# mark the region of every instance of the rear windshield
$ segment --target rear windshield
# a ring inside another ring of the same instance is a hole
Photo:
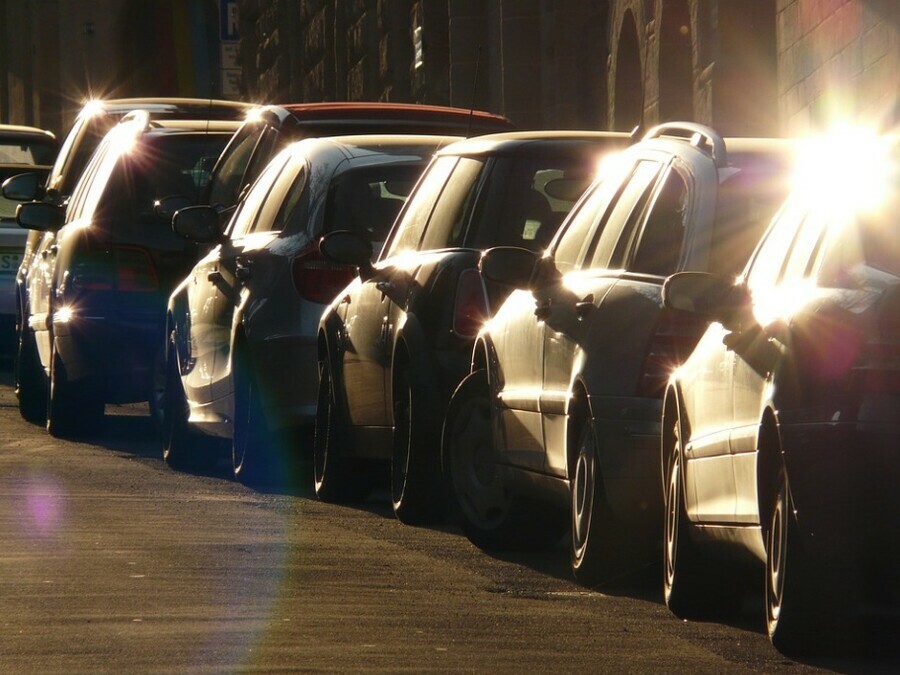
[[[165,197],[182,197],[192,204],[197,204],[209,179],[211,169],[230,135],[221,133],[204,134],[175,134],[146,138],[121,160],[113,170],[99,203],[98,208],[104,218],[113,218],[117,231],[131,223],[160,221],[159,225],[168,226],[166,222],[155,217],[154,202]]]
[[[35,138],[20,139],[8,137],[0,137],[0,164],[45,165],[49,165],[53,162],[56,152],[56,142],[49,138],[45,141]]]
[[[384,242],[393,223],[425,166],[424,162],[420,164],[374,166],[347,171],[333,180],[328,193],[324,221],[328,230],[349,230],[359,233],[372,242],[375,250]]]

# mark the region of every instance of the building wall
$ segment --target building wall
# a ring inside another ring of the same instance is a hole
[[[819,131],[838,120],[856,120],[891,130],[897,123],[897,97],[900,90],[900,4],[892,0],[778,0],[777,20],[779,65],[777,83],[780,117],[785,131],[794,134]]]

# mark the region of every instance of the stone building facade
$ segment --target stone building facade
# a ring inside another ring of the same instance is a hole
[[[628,128],[679,118],[711,124],[724,133],[748,135],[803,133],[826,126],[835,119],[858,118],[889,128],[896,124],[900,71],[900,3],[895,0],[155,0],[151,3],[128,0],[0,0],[0,121],[64,129],[85,95],[148,96],[223,96],[218,21],[225,6],[237,6],[241,39],[235,88],[224,95],[260,102],[374,100],[474,106],[507,115],[521,128]]]

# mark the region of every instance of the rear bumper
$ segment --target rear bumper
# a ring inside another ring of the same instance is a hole
[[[54,318],[53,329],[59,356],[70,380],[86,382],[96,387],[106,403],[123,403],[149,400],[155,355],[164,345],[164,316],[161,311],[150,314],[118,317],[84,314],[76,315],[66,322]]]

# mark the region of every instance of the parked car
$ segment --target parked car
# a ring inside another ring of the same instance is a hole
[[[205,202],[218,208],[226,221],[240,197],[274,156],[289,144],[306,138],[369,133],[416,134],[467,136],[512,130],[512,123],[504,117],[482,111],[430,105],[374,102],[329,102],[263,106],[254,110],[226,148],[213,170]]]
[[[798,191],[775,218],[741,277],[703,273],[678,273],[666,281],[663,294],[668,310],[711,323],[691,355],[671,378],[664,399],[662,425],[663,498],[665,502],[664,587],[667,605],[679,617],[709,616],[734,596],[736,559],[764,563],[767,631],[776,648],[789,653],[825,650],[845,642],[861,604],[900,607],[900,545],[898,484],[900,479],[900,233],[896,217],[900,198],[893,175],[888,198],[875,211],[846,209],[847,185],[878,153],[872,152],[861,162],[844,163],[832,156],[823,163],[832,175],[810,192]]]
[[[153,119],[242,120],[251,106],[237,102],[203,99],[165,98],[127,98],[129,99],[92,100],[85,103],[66,135],[58,154],[48,162],[52,164],[49,173],[42,171],[17,172],[3,187],[3,196],[9,200],[23,202],[38,200],[59,206],[65,205],[85,167],[103,137],[127,114],[137,109],[146,110]],[[22,330],[28,311],[25,301],[28,282],[26,275],[33,266],[32,258],[44,233],[39,230],[30,230],[27,234],[24,252],[15,277],[16,322],[18,327],[16,338],[16,392],[21,395],[19,368],[22,349],[31,348],[27,345],[28,333]],[[39,400],[37,406],[25,404],[25,410],[43,410]]]
[[[200,206],[179,211],[174,218],[174,230],[192,241],[215,244],[172,294],[169,301],[166,334],[168,339],[164,397],[166,402],[164,459],[173,467],[196,467],[215,459],[215,443],[197,443],[198,432],[230,441],[234,475],[245,482],[281,480],[291,454],[278,442],[284,431],[313,426],[317,399],[316,328],[324,307],[352,279],[353,269],[324,260],[317,247],[321,234],[337,229],[358,233],[369,241],[383,241],[398,211],[435,150],[454,139],[440,136],[375,135],[307,139],[288,146],[269,163],[241,202],[224,233],[214,207]]]
[[[331,261],[359,266],[360,274],[325,311],[320,322],[318,351],[320,383],[314,451],[316,494],[324,500],[358,499],[369,490],[378,471],[370,462],[390,462],[392,503],[396,516],[405,523],[418,523],[439,517],[443,504],[438,449],[445,406],[455,386],[466,373],[472,342],[481,324],[509,291],[507,287],[484,282],[477,267],[482,250],[495,245],[515,245],[539,252],[544,248],[572,205],[592,179],[600,156],[629,143],[627,135],[606,132],[523,132],[485,136],[455,144],[438,153],[395,224],[376,264],[370,263],[371,248],[360,234],[337,232],[324,236],[320,248]]]
[[[148,401],[154,360],[162,357],[166,298],[197,259],[197,248],[171,232],[170,217],[158,212],[155,201],[175,194],[184,206],[196,202],[204,186],[209,168],[239,124],[232,121],[151,121],[148,113],[136,112],[105,135],[64,208],[44,201],[20,204],[17,219],[20,226],[44,233],[27,274],[26,314],[19,360],[19,405],[24,418],[36,420],[46,415],[48,431],[57,436],[92,431],[102,419],[105,403]]]
[[[689,353],[703,329],[700,322],[683,321],[662,307],[661,291],[664,278],[677,270],[739,271],[784,195],[790,145],[772,140],[729,139],[727,144],[713,129],[690,123],[671,123],[653,129],[620,156],[576,205],[545,255],[505,247],[488,250],[479,262],[487,279],[516,288],[480,333],[471,354],[471,371],[454,394],[446,418],[443,442],[444,471],[460,512],[463,530],[474,543],[486,549],[534,547],[558,540],[566,529],[571,529],[571,568],[577,581],[591,586],[625,570],[626,563],[643,563],[655,549],[659,531],[659,429],[662,394],[671,366]]]
[[[15,346],[15,276],[22,258],[28,233],[15,224],[15,214],[17,202],[0,195],[0,354],[10,354]],[[33,127],[10,125],[0,125],[0,184],[16,175],[29,171],[46,177],[57,151],[57,140],[51,132]]]

